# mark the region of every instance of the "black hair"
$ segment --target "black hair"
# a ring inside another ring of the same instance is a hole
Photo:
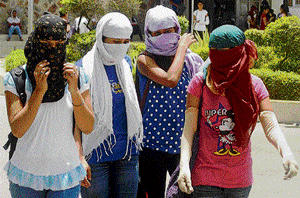
[[[270,7],[267,5],[263,5],[261,8],[262,11],[265,10],[269,9],[270,11]]]
[[[50,12],[46,11],[42,14],[44,15],[51,14]]]
[[[289,8],[286,4],[282,4],[280,7],[286,15],[287,14],[289,13]]]
[[[202,0],[198,0],[197,2],[197,6],[200,2],[201,3],[204,5],[204,1]]]

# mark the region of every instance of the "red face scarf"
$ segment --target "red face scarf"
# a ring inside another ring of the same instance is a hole
[[[233,109],[235,120],[235,125],[234,129],[237,145],[245,148],[249,142],[251,134],[255,127],[259,111],[259,106],[254,88],[252,84],[251,76],[249,70],[250,57],[257,59],[257,50],[253,41],[247,39],[242,45],[226,50],[210,49],[209,54],[211,62],[211,78],[215,86],[219,93],[225,93],[225,95]]]

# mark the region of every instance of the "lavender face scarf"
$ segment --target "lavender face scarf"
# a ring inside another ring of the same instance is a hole
[[[172,56],[176,54],[177,49],[181,31],[179,23],[177,17],[176,13],[170,9],[160,5],[148,10],[145,21],[145,37],[146,51],[158,55],[168,56]],[[176,33],[161,34],[161,35],[153,37],[151,36],[150,31],[152,32],[157,31],[161,29],[166,29],[176,27],[177,31]]]
[[[180,34],[181,30],[176,13],[172,10],[166,7],[160,5],[150,9],[149,9],[146,15],[144,33],[145,31],[145,37],[146,51],[156,55],[169,56],[175,56],[178,46],[178,42],[180,38]],[[204,61],[199,56],[188,49],[185,56],[185,63],[189,71],[190,79],[196,73],[200,70],[201,65],[202,66]],[[164,34],[154,37],[151,36],[150,32],[157,31],[161,29],[166,29],[176,27],[177,31],[176,33],[170,33]]]

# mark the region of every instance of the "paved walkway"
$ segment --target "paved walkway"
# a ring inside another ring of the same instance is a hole
[[[283,180],[284,171],[281,158],[275,148],[269,143],[265,137],[260,124],[259,123],[253,133],[252,140],[253,173],[254,175],[254,184],[251,191],[250,198],[300,198],[300,174],[291,180],[287,181]],[[10,198],[10,194],[8,188],[8,182],[6,178],[5,173],[3,170],[8,158],[8,152],[2,149],[2,145],[6,142],[6,137],[10,130],[7,119],[5,101],[4,96],[0,96],[0,147],[0,198]],[[280,125],[295,156],[300,165],[300,128],[288,128],[284,125]]]

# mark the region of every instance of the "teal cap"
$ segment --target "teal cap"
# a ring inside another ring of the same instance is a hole
[[[239,46],[245,42],[246,38],[246,37],[242,30],[241,30],[237,27],[233,25],[224,25],[215,29],[211,34],[209,40],[209,48],[214,48],[218,49],[227,48],[232,48],[238,46]]]

